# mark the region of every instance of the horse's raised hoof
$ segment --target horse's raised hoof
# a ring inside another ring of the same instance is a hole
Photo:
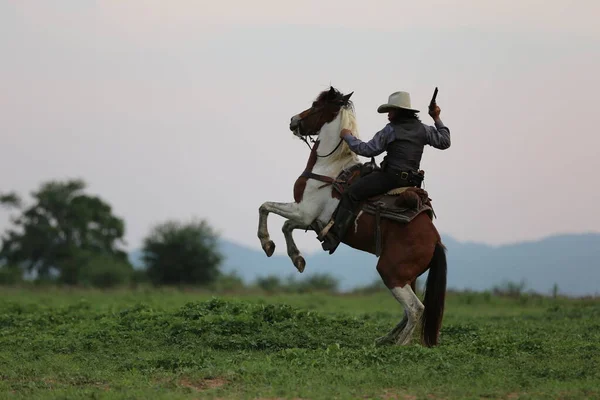
[[[295,257],[293,262],[298,271],[301,273],[304,271],[306,264],[306,263],[303,257],[302,256],[299,256]]]
[[[273,254],[275,250],[275,245],[273,241],[269,240],[263,247],[263,249],[267,257],[271,257]]]

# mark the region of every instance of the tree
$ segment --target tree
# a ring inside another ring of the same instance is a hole
[[[4,194],[0,194],[0,205],[2,205],[6,207],[13,207],[17,208],[21,207],[22,203],[21,199],[20,198],[16,193],[12,192],[10,193]]]
[[[86,184],[81,180],[69,180],[65,182],[52,181],[42,184],[39,190],[32,192],[33,204],[24,209],[20,197],[13,193],[0,196],[0,204],[20,209],[20,215],[12,220],[16,229],[9,229],[2,238],[2,245],[0,249],[0,260],[12,265],[19,265],[42,278],[48,277],[52,269],[57,269],[61,281],[68,283],[77,283],[79,271],[79,263],[82,259],[97,256],[107,256],[128,263],[126,253],[117,246],[123,242],[124,230],[124,221],[113,215],[111,206],[98,197],[83,194]]]
[[[144,239],[142,259],[146,265],[149,278],[155,284],[194,284],[207,285],[215,281],[220,274],[219,270],[223,257],[218,250],[218,236],[206,220],[188,222],[186,224],[174,221],[168,221],[154,227],[149,235]]]

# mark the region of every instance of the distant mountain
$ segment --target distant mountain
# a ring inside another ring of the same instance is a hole
[[[533,290],[540,293],[550,293],[554,284],[558,285],[560,293],[573,296],[600,295],[600,234],[590,233],[588,234],[558,235],[535,241],[499,246],[492,246],[476,243],[465,243],[459,242],[448,236],[444,236],[444,242],[448,249],[448,287],[455,289],[487,290],[504,282],[525,282],[527,290]],[[375,269],[377,261],[376,256],[341,245],[333,256],[323,252],[312,254],[305,254],[307,265],[304,274],[299,274],[286,255],[275,255],[270,258],[266,257],[258,245],[254,248],[248,248],[226,240],[221,240],[221,250],[226,257],[223,267],[224,271],[237,273],[248,283],[255,281],[257,277],[271,275],[287,278],[291,275],[301,279],[316,273],[329,273],[340,280],[340,290],[348,290],[371,283],[379,277]],[[134,252],[130,256],[134,265],[140,265],[139,252]]]
[[[506,281],[518,282],[523,280],[529,289],[542,293],[548,293],[554,284],[558,285],[560,293],[573,296],[592,295],[600,295],[600,234],[583,234],[559,235],[548,237],[541,240],[494,247],[474,244],[462,244],[446,237],[446,243],[449,249],[449,285],[458,289],[468,289],[481,290]]]
[[[226,258],[223,268],[227,271],[234,271],[248,282],[254,281],[258,276],[276,275],[285,279],[291,275],[299,280],[314,274],[327,273],[336,277],[340,281],[340,290],[348,290],[358,286],[368,285],[379,277],[375,268],[378,259],[373,255],[354,250],[344,245],[340,246],[333,256],[325,252],[313,254],[308,253],[303,254],[307,263],[305,272],[299,274],[287,255],[276,254],[269,258],[264,253],[258,243],[256,249],[250,249],[231,242],[223,241],[221,249]],[[278,246],[285,246],[283,242]]]

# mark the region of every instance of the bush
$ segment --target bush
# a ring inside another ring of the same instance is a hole
[[[136,287],[139,285],[150,283],[150,279],[149,279],[147,271],[144,269],[133,269],[133,270],[131,274],[131,278],[130,283],[132,287]]]
[[[15,285],[23,282],[23,274],[21,269],[17,267],[13,266],[4,265],[0,267],[0,285]]]
[[[388,290],[383,281],[381,278],[377,278],[371,283],[365,286],[359,287],[353,290],[353,293],[358,294],[370,294],[382,292]]]
[[[523,280],[519,283],[511,282],[504,282],[500,285],[494,286],[492,290],[493,294],[497,296],[505,297],[518,298],[525,292],[526,284]]]
[[[110,257],[96,257],[89,260],[79,274],[80,279],[80,283],[91,286],[101,288],[108,288],[130,283],[133,275],[133,268],[129,263]]]
[[[58,278],[59,283],[70,285],[80,285],[104,288],[113,287],[119,285],[128,284],[131,280],[133,268],[126,258],[120,258],[109,254],[99,255],[89,251],[75,249],[69,257],[64,259],[60,265],[60,274]]]
[[[256,281],[256,285],[263,290],[270,293],[284,291],[284,287],[282,283],[280,278],[274,275],[269,275],[271,276],[259,277]]]
[[[338,280],[334,277],[328,274],[315,274],[310,276],[306,279],[298,283],[298,291],[302,293],[316,291],[337,292],[339,284]]]
[[[296,280],[292,275],[285,281],[274,275],[257,278],[256,285],[263,290],[270,293],[282,292],[289,293],[302,293],[319,291],[332,292],[337,292],[339,284],[338,280],[334,277],[328,274],[314,274],[302,280]]]
[[[245,289],[246,287],[241,277],[234,272],[225,274],[221,274],[211,285],[211,289],[218,292],[225,292],[240,291]]]
[[[203,285],[207,286],[214,282],[220,274],[219,268],[223,257],[218,249],[218,236],[205,220],[183,224],[175,221],[170,221],[156,226],[144,240],[142,260],[147,267],[148,276],[155,285]]]

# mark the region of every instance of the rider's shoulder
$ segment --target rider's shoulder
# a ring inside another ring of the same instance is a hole
[[[390,122],[391,123],[387,123],[382,129],[382,132],[385,133],[390,133],[395,131],[395,129],[394,125]]]

